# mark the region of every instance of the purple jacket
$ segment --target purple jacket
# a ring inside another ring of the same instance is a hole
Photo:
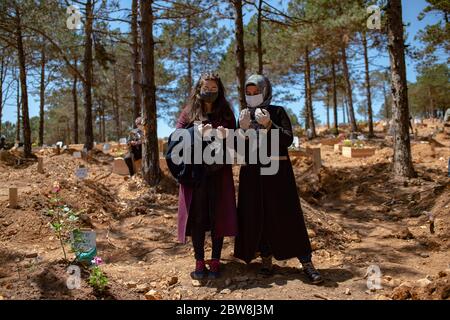
[[[235,192],[231,165],[226,165],[221,172],[221,188],[215,208],[215,233],[217,237],[232,236],[236,236],[237,232],[237,216]],[[179,189],[178,222],[178,240],[183,243],[186,243],[186,229],[189,211],[193,194],[193,187],[185,186],[180,184]],[[176,124],[176,128],[184,128],[189,125],[188,115],[185,108],[182,112]],[[235,119],[231,119],[230,121],[219,121],[211,123],[214,129],[220,126],[227,128],[236,129]]]

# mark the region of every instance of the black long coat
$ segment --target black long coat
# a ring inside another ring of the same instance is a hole
[[[249,164],[241,166],[239,180],[238,207],[238,234],[235,240],[234,256],[248,263],[254,258],[259,248],[260,239],[264,238],[269,246],[275,259],[280,260],[309,255],[312,251],[306,228],[298,194],[294,175],[291,163],[289,159],[279,161],[279,169],[276,175],[260,175],[261,164]],[[280,156],[288,156],[288,147],[293,143],[293,136],[291,122],[284,108],[276,106],[267,106],[273,124],[271,128],[280,130]]]

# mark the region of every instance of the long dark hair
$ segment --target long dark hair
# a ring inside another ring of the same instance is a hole
[[[189,100],[187,112],[190,124],[195,121],[200,120],[205,116],[203,106],[204,102],[200,98],[200,93],[201,87],[204,81],[208,80],[212,80],[216,82],[218,87],[218,94],[217,98],[213,103],[213,108],[212,112],[215,119],[219,119],[228,121],[234,119],[234,115],[230,105],[225,96],[225,89],[219,75],[212,72],[202,74],[200,78],[197,82],[192,90]]]

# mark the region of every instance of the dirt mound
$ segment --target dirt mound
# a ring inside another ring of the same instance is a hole
[[[315,208],[302,199],[301,203],[302,209],[304,213],[305,219],[313,250],[325,249],[329,251],[338,250],[344,250],[346,243],[359,240],[357,235],[349,230],[345,230],[334,218],[327,215],[325,211]]]
[[[108,300],[120,300],[139,299],[140,295],[126,288],[112,278],[108,276],[108,284],[105,291],[101,293],[97,292],[86,283],[89,276],[89,272],[81,266],[80,271],[80,287],[73,290],[69,289],[66,283],[68,276],[67,270],[68,266],[66,262],[56,261],[52,263],[43,262],[39,257],[27,257],[9,252],[2,252],[2,266],[16,269],[18,271],[14,275],[6,277],[0,277],[0,284],[2,287],[2,295],[8,299],[32,299],[59,300],[63,299],[78,300],[93,300],[97,299]],[[27,270],[26,277],[19,272]]]
[[[436,157],[436,153],[432,146],[428,143],[421,143],[417,144],[413,144],[411,150],[414,158],[424,160],[429,160],[430,158],[434,159]]]
[[[33,153],[30,158],[28,158],[24,157],[23,151],[16,149],[12,149],[10,150],[4,150],[2,151],[0,165],[8,166],[12,166],[15,168],[22,168],[32,164],[37,161],[37,158]]]
[[[445,271],[440,271],[437,275],[428,277],[415,281],[408,281],[403,283],[392,291],[390,297],[394,300],[446,300],[450,300],[450,270]]]
[[[311,158],[303,157],[291,156],[290,158],[293,167],[306,169],[311,167],[313,163]]]

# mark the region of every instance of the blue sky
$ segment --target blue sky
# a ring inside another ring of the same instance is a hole
[[[413,46],[420,45],[414,40],[414,36],[427,25],[436,23],[440,17],[430,14],[420,22],[417,17],[427,4],[425,0],[403,0],[403,17],[404,23],[408,24],[407,28],[408,38],[407,43]],[[3,121],[16,121],[15,100],[14,96],[8,103],[4,111]],[[304,104],[302,97],[302,92],[297,88],[293,88],[294,95],[298,96],[298,100],[294,102],[283,105],[290,108],[297,114],[299,114],[300,109]],[[39,109],[39,99],[38,95],[30,95],[30,117],[38,115]],[[169,127],[162,118],[158,122],[158,136],[163,137],[168,136],[174,128]],[[416,74],[415,65],[412,60],[407,59],[407,75],[408,81],[413,82],[416,80]],[[374,52],[369,52],[369,56],[375,56],[374,63],[378,65],[388,66],[389,62],[388,55],[380,56]],[[316,114],[324,124],[326,120],[326,112],[324,107],[318,103],[314,104]],[[376,115],[381,105],[382,101],[374,100],[374,112]],[[121,7],[131,8],[131,1],[121,1]],[[244,23],[248,21],[253,13],[246,11],[244,18]],[[280,7],[279,0],[269,1],[275,6]],[[274,103],[276,103],[277,91],[277,87],[274,87]],[[233,21],[227,21],[223,23],[231,28]],[[363,61],[356,61],[355,64],[361,65]],[[354,65],[353,72],[359,72]],[[289,1],[283,1],[284,6]],[[356,96],[360,93],[355,91]],[[37,83],[35,80],[33,83]]]

